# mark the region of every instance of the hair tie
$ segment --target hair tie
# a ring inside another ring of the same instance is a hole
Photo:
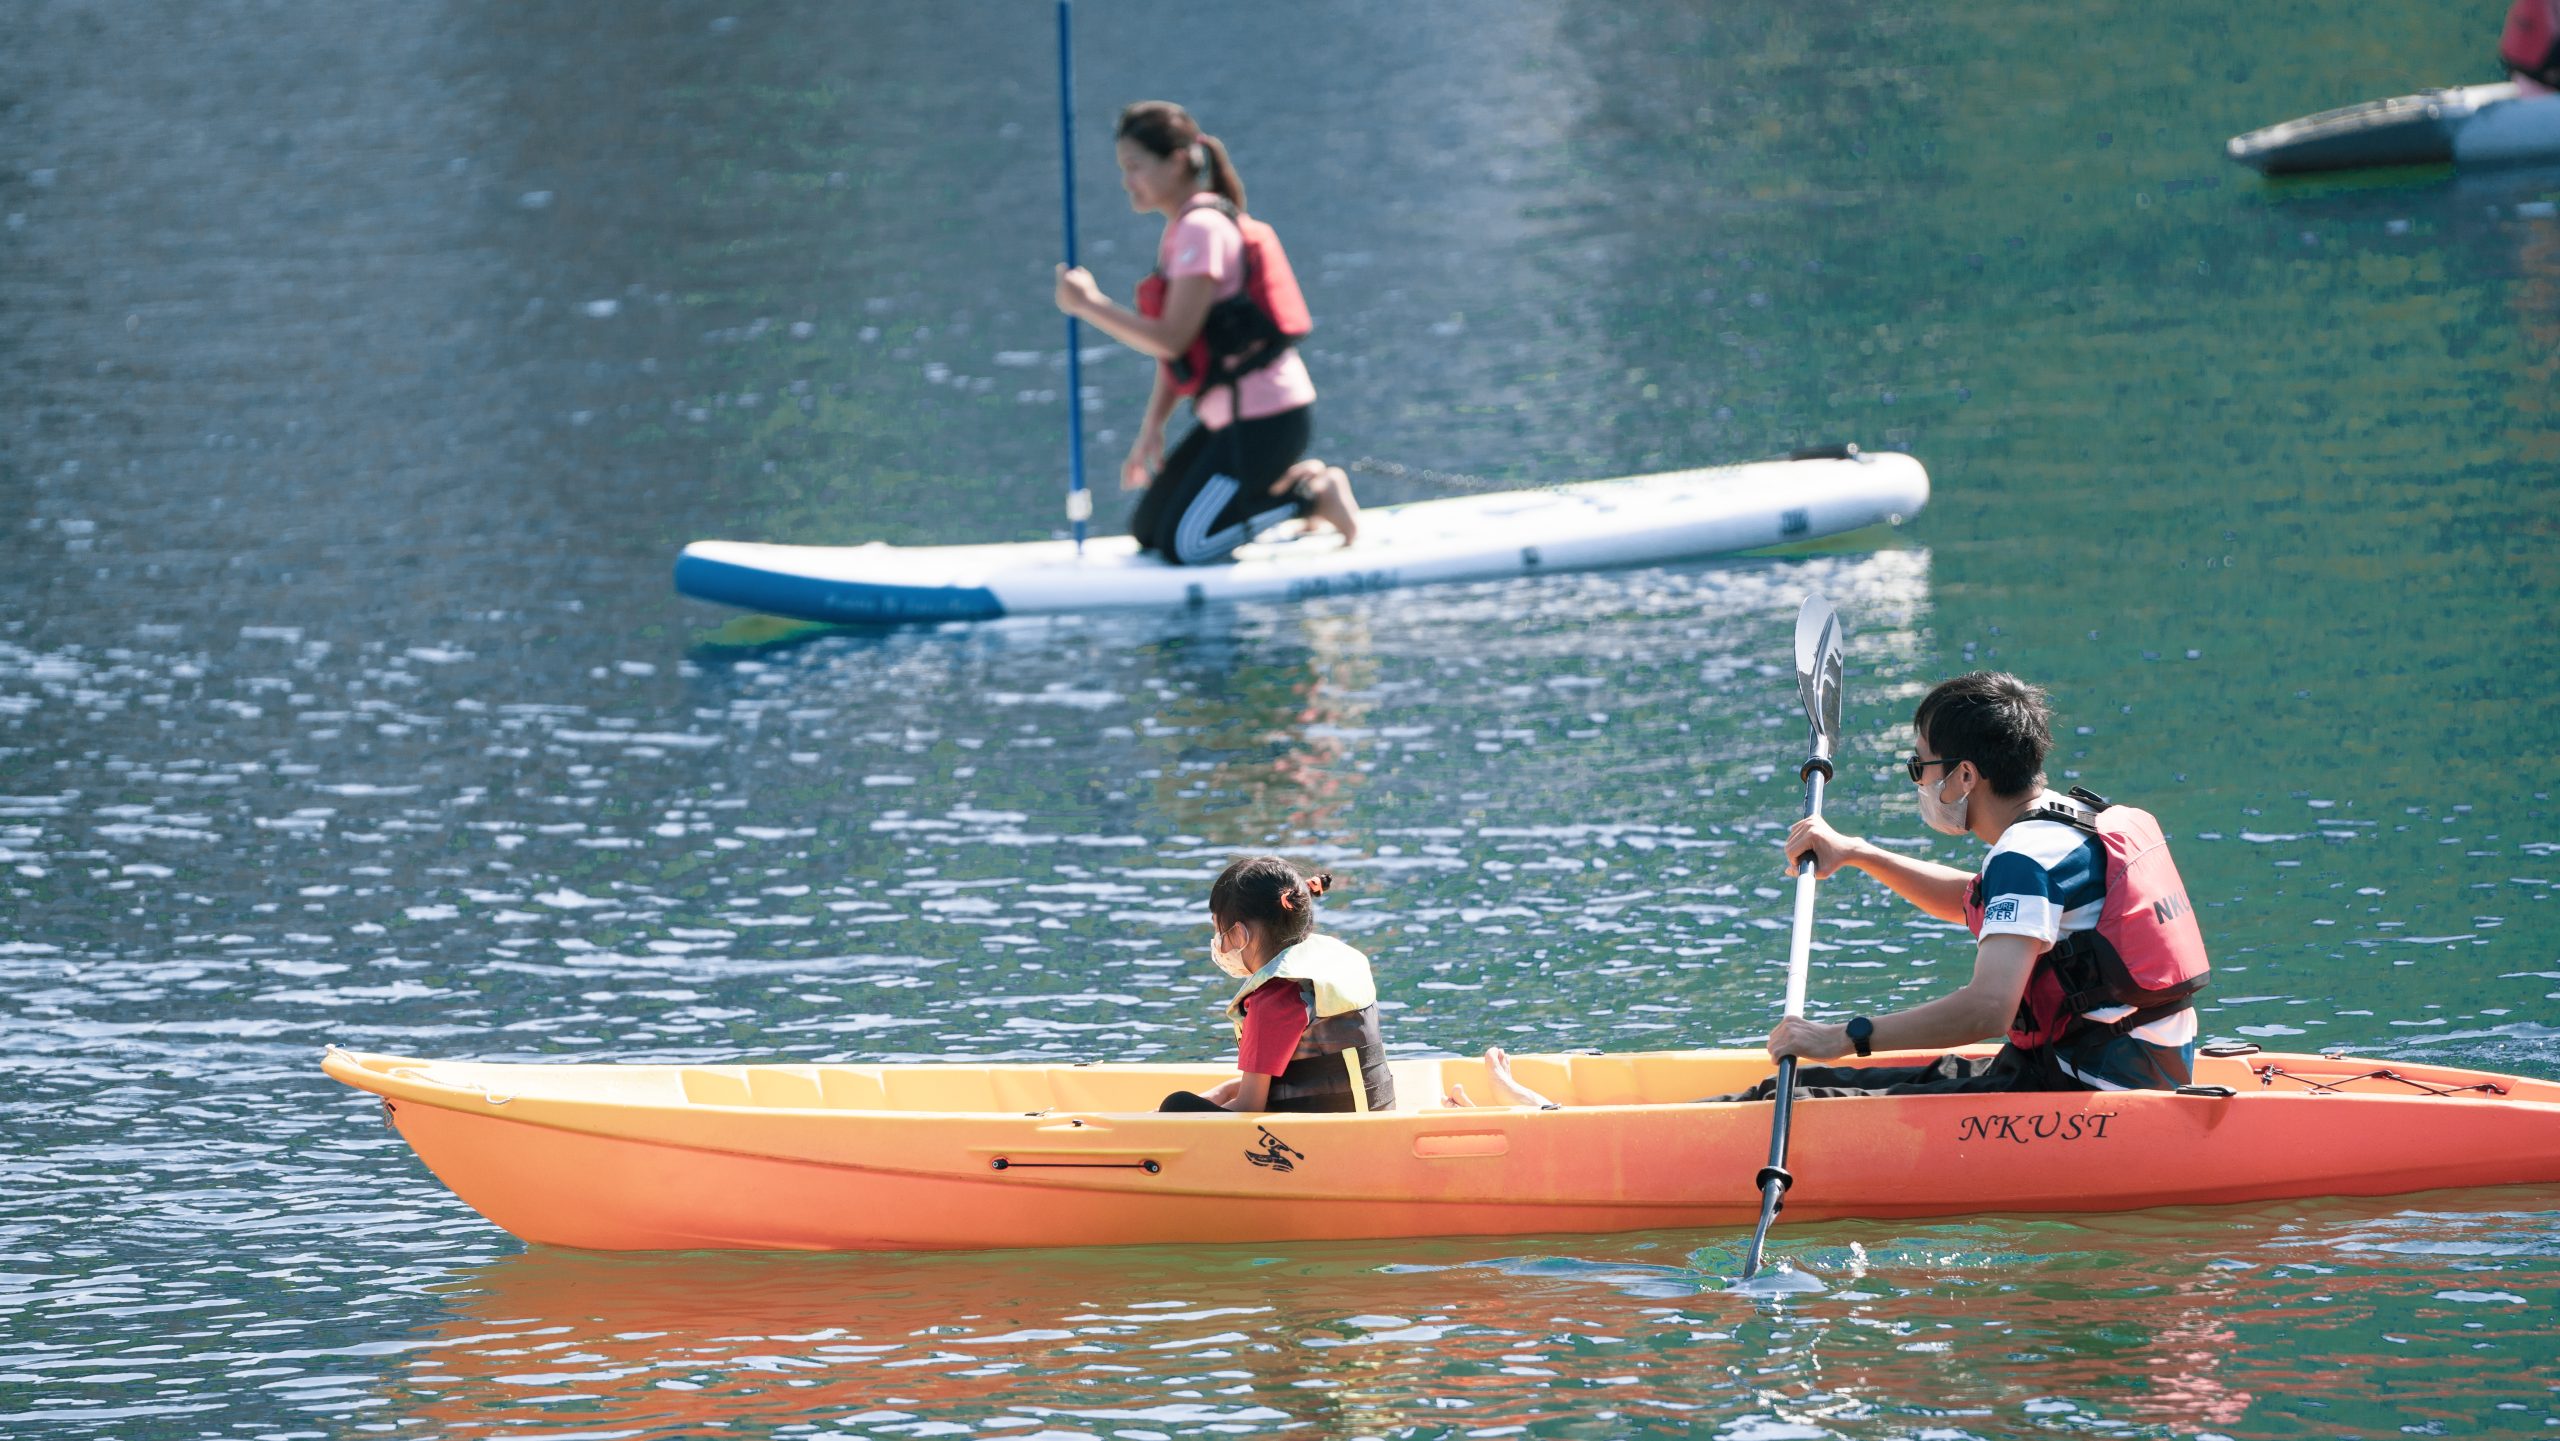
[[[1290,911],[1296,908],[1290,891],[1284,889],[1277,895],[1277,905],[1284,911]]]

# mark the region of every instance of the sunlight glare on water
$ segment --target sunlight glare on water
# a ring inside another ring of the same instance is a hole
[[[1055,65],[1047,10],[997,6],[24,3],[0,54],[0,795],[0,1433],[15,1437],[1237,1435],[1849,1437],[2530,1435],[2560,1424],[2550,1377],[2560,1210],[2548,1187],[2129,1215],[1777,1225],[1769,1272],[1824,1286],[1778,1299],[1729,1292],[1748,1232],[886,1256],[590,1256],[521,1245],[458,1202],[361,1097],[318,1074],[321,1047],[518,1061],[1208,1060],[1229,1044],[1201,937],[1205,883],[1235,850],[1271,846],[1341,877],[1326,925],[1375,956],[1397,1056],[1760,1044],[1783,997],[1789,909],[1777,845],[1801,802],[1793,615],[1818,589],[1847,622],[1845,736],[1827,810],[1843,828],[1959,866],[1974,853],[1924,832],[1899,769],[1914,701],[1960,670],[2015,668],[2056,697],[2055,773],[2160,814],[2216,954],[2208,1036],[2560,1076],[2555,586],[2560,172],[2265,184],[2220,159],[2228,134],[2339,103],[2484,78],[2496,7],[2163,4],[2058,29],[2050,6],[1086,6],[1078,13],[1082,259],[1126,295],[1156,238],[1124,205],[1104,134],[1118,104],[1169,93],[1228,143],[1316,307],[1317,452],[1353,462],[1367,502],[1737,461],[1842,440],[1922,458],[1934,498],[1905,528],[1772,556],[1264,606],[859,632],[753,631],[670,593],[668,565],[690,539],[929,543],[1040,539],[1061,528],[1067,360],[1056,310]],[[1970,971],[1963,935],[1853,877],[1822,888],[1809,1010],[1878,1013],[1951,991]],[[1089,470],[1115,472],[1149,383],[1142,362],[1087,335]],[[1746,1168],[1695,1184],[1749,1199]]]

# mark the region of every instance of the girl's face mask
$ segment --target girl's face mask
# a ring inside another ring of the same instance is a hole
[[[1242,979],[1253,973],[1243,949],[1229,950],[1223,944],[1226,932],[1216,928],[1213,921],[1213,934],[1210,949],[1211,960],[1218,969],[1233,978]]]
[[[1950,767],[1949,777],[1942,777],[1936,789],[1924,784],[1917,786],[1918,808],[1925,825],[1942,834],[1961,835],[1968,831],[1970,791],[1951,804],[1940,795],[1947,779],[1953,775]]]

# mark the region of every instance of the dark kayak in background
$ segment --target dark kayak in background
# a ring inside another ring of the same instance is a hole
[[[2377,167],[2450,164],[2466,168],[2560,162],[2560,96],[2522,96],[2513,82],[2426,91],[2313,114],[2243,134],[2226,143],[2230,158],[2269,176]]]

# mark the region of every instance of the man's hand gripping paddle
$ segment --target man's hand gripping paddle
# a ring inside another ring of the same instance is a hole
[[[1841,626],[1830,604],[1818,594],[1807,597],[1798,619],[1795,648],[1800,694],[1811,730],[1810,753],[1799,770],[1806,787],[1805,815],[1819,817],[1824,787],[1833,774],[1832,757],[1839,734],[1844,669]],[[1746,1256],[1740,1286],[1753,1291],[1821,1290],[1820,1283],[1801,1273],[1785,1272],[1795,1280],[1782,1284],[1778,1274],[1760,1281],[1766,1236],[1794,1178],[1785,1166],[1797,1059],[1791,1055],[1779,1059],[1769,1162],[1756,1175],[1763,1206]],[[1799,858],[1784,1013],[1791,1018],[1803,1015],[1816,883],[1814,856],[1810,851]]]

